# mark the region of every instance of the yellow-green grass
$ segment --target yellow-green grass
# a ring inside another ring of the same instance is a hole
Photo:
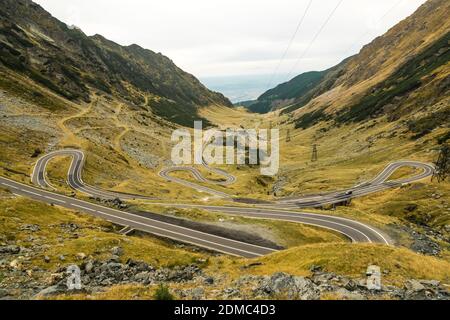
[[[0,175],[11,178],[21,182],[30,183],[30,175],[36,159],[31,157],[36,149],[44,150],[45,142],[51,137],[47,134],[42,132],[28,132],[28,131],[12,127],[6,127],[0,124]]]
[[[413,176],[419,174],[423,170],[419,169],[410,167],[403,167],[398,169],[389,177],[389,180],[398,180]]]
[[[24,247],[31,247],[36,240],[30,240],[28,232],[19,230],[22,224],[36,224],[40,226],[40,231],[31,233],[43,245],[47,245],[32,264],[50,270],[62,264],[80,263],[76,254],[80,253],[100,259],[105,258],[111,255],[111,247],[120,246],[124,249],[124,254],[121,258],[125,261],[129,258],[145,261],[155,266],[168,266],[188,264],[205,257],[201,254],[179,249],[161,240],[150,237],[128,237],[118,234],[114,226],[109,223],[91,216],[58,207],[45,204],[20,197],[15,197],[3,191],[3,197],[0,201],[0,233],[9,239]],[[64,231],[60,224],[74,223],[81,227],[73,232],[78,236]],[[47,255],[50,259],[50,263],[46,263],[43,258]],[[64,261],[58,260],[60,255],[65,257]]]
[[[68,171],[73,158],[69,156],[63,156],[52,159],[48,164],[47,167],[47,180],[51,185],[53,187],[59,191],[67,194],[75,191],[67,184]]]
[[[209,106],[209,107],[200,109],[199,114],[213,124],[221,129],[234,128],[244,127],[245,128],[252,128],[255,124],[259,124],[264,120],[264,115],[261,115],[248,112],[245,108],[229,108],[221,106]]]
[[[363,278],[368,265],[373,264],[379,265],[383,271],[388,272],[382,275],[384,283],[402,285],[405,280],[413,278],[418,279],[433,279],[442,281],[450,284],[450,261],[418,254],[404,248],[370,244],[357,244],[331,243],[329,244],[319,244],[307,245],[293,248],[249,261],[235,261],[222,257],[212,258],[207,270],[213,273],[218,272],[225,273],[234,278],[244,274],[266,275],[278,272],[284,272],[296,275],[305,276],[309,275],[311,265],[318,265],[322,267],[327,271],[358,278]],[[262,264],[242,270],[241,267],[258,261]]]
[[[410,140],[408,136],[403,133],[405,126],[399,122],[388,122],[383,118],[363,124],[352,124],[338,127],[323,123],[305,130],[295,129],[289,124],[280,125],[280,175],[288,177],[284,195],[302,194],[331,191],[352,186],[358,182],[370,180],[374,177],[389,163],[396,160],[409,159],[429,162],[435,158],[436,152],[430,151],[429,147],[436,143],[433,139],[443,133],[446,129],[438,129],[428,136],[417,141]],[[254,181],[251,177],[256,177],[260,170],[247,169],[243,166],[237,176],[244,176],[244,181]],[[313,163],[311,162],[312,144],[317,144],[319,161]],[[403,169],[395,173],[392,179],[408,176],[409,169]],[[277,114],[268,114],[265,121],[277,123],[278,118]],[[250,119],[253,115],[242,112],[243,123],[252,123]],[[290,131],[291,141],[286,141],[287,130]],[[234,166],[225,166],[229,170],[236,173]],[[244,186],[235,185],[242,190]],[[285,116],[280,120],[288,120]],[[254,125],[259,120],[253,120]],[[222,117],[227,118],[225,112]],[[217,113],[216,118],[220,118]]]
[[[307,276],[311,275],[310,267],[314,265],[320,266],[327,271],[357,279],[364,279],[367,266],[371,264],[376,264],[380,266],[383,272],[382,279],[383,285],[394,285],[402,287],[408,279],[429,279],[438,280],[447,285],[450,283],[450,262],[442,259],[417,254],[407,249],[369,244],[357,244],[332,243],[328,244],[316,244],[297,247],[256,259],[247,260],[224,256],[213,257],[209,259],[209,265],[203,270],[208,274],[212,274],[221,279],[218,284],[211,287],[204,287],[206,296],[213,299],[217,291],[231,286],[232,282],[245,275],[270,275],[280,271],[299,276]],[[81,295],[57,297],[63,299],[152,299],[157,286],[145,287],[141,285],[121,285],[109,288],[102,292],[91,296]],[[167,284],[172,292],[177,288],[192,288],[198,284],[187,283],[183,284]],[[341,296],[326,296],[322,299],[341,299]],[[241,288],[245,292],[246,288]]]
[[[32,263],[50,271],[60,266],[73,263],[80,263],[76,254],[82,252],[97,259],[108,258],[113,246],[121,246],[124,250],[123,260],[130,258],[145,261],[157,267],[179,265],[200,261],[209,261],[204,267],[206,273],[222,277],[226,280],[220,285],[225,287],[232,281],[245,274],[268,275],[281,271],[297,275],[308,275],[311,265],[320,265],[328,271],[357,278],[363,277],[366,266],[375,262],[389,272],[383,276],[383,282],[400,285],[407,279],[412,278],[441,280],[445,283],[449,283],[450,263],[448,257],[444,259],[420,255],[407,249],[377,245],[359,244],[349,244],[342,242],[318,243],[303,245],[256,259],[247,259],[225,256],[211,256],[173,247],[163,241],[147,237],[126,237],[113,232],[114,228],[110,223],[76,212],[14,196],[3,189],[0,200],[0,231],[6,238],[26,247],[36,244],[36,239],[47,246]],[[122,299],[153,298],[154,288],[131,285],[110,288],[94,296],[76,296],[68,298]],[[19,230],[22,224],[39,224],[42,230],[32,233],[35,242],[29,240],[27,232]],[[59,226],[63,223],[76,223],[80,228],[76,231],[78,238],[73,237],[73,233],[67,233]],[[256,262],[263,264],[243,269],[243,267]],[[45,254],[51,258],[50,263],[43,262]],[[66,256],[64,261],[58,260],[60,255]],[[196,213],[203,217],[201,212]]]
[[[315,243],[347,242],[348,240],[343,236],[337,233],[317,227],[309,226],[297,223],[283,221],[249,218],[236,215],[230,215],[219,213],[210,212],[198,209],[182,209],[148,205],[140,205],[138,208],[152,212],[168,215],[218,226],[225,228],[238,230],[249,233],[258,235],[262,238],[270,240],[286,248],[308,244]]]
[[[155,293],[157,289],[157,285],[151,285],[147,286],[134,284],[128,285],[118,285],[107,288],[102,292],[97,293],[88,295],[88,294],[61,295],[50,298],[53,300],[153,300]]]

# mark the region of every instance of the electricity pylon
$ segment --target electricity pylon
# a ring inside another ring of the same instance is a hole
[[[439,183],[446,180],[450,173],[450,148],[448,145],[444,145],[440,150],[440,152],[437,160],[435,163],[435,170],[433,174],[432,179],[436,178],[438,182]]]

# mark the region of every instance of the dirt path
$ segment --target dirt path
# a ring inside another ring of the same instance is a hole
[[[90,103],[87,108],[79,109],[79,112],[70,116],[63,118],[57,122],[58,127],[61,129],[65,136],[61,139],[60,144],[64,146],[80,146],[80,140],[73,131],[72,131],[66,126],[66,122],[73,119],[80,118],[85,116],[92,111],[94,106],[98,101],[96,98],[95,100]]]
[[[117,152],[118,152],[125,156],[125,154],[122,149],[121,145],[121,141],[124,136],[130,131],[130,129],[128,125],[124,124],[120,121],[119,117],[122,112],[123,108],[123,104],[119,104],[116,109],[114,118],[113,118],[117,128],[121,128],[124,130],[116,136],[113,141],[114,146]]]

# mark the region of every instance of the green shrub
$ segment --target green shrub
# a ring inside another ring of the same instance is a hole
[[[157,300],[174,300],[174,297],[170,292],[167,286],[160,284],[156,291],[154,295],[154,299]]]

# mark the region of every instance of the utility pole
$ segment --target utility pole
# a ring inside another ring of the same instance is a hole
[[[318,159],[317,145],[315,144],[313,144],[313,148],[311,162],[316,162]]]
[[[290,142],[291,141],[290,130],[289,128],[287,131],[286,140],[286,142]]]
[[[432,180],[436,178],[438,182],[439,183],[446,180],[446,179],[450,174],[450,147],[447,145],[445,145],[441,147],[439,155],[437,160],[435,163],[435,170],[432,177]]]

